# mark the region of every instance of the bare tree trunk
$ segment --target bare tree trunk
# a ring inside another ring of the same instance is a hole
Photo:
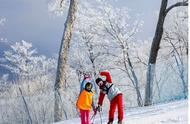
[[[160,46],[160,42],[163,34],[163,28],[165,17],[165,12],[167,5],[168,0],[162,0],[159,16],[159,17],[156,29],[155,36],[154,36],[152,44],[149,58],[147,74],[147,82],[145,92],[145,104],[143,105],[147,106],[152,104],[152,97],[153,83],[153,79],[155,75],[155,68],[156,60],[158,52]]]
[[[131,77],[130,80],[131,80],[134,87],[136,91],[137,99],[138,106],[143,106],[143,102],[140,91],[139,87],[139,83],[135,72],[132,64],[129,56],[128,52],[125,53],[125,51],[123,51],[124,57],[124,61],[125,69],[128,70],[126,62],[126,58],[128,63],[128,64],[130,68],[129,69],[131,72],[133,79]],[[128,73],[129,78],[130,76],[130,74]],[[128,56],[125,56],[126,55]]]
[[[72,33],[73,28],[76,16],[77,8],[77,0],[70,0],[70,4],[67,19],[65,24],[65,28],[64,30],[59,53],[58,63],[57,68],[56,79],[54,88],[55,92],[55,97],[54,114],[54,120],[55,122],[59,121],[63,119],[63,109],[61,104],[62,102],[60,93],[61,89],[64,89],[66,84],[66,66],[68,58],[68,53],[70,46],[71,39]]]
[[[167,8],[167,6],[168,0],[162,0],[159,16],[157,25],[156,30],[151,47],[150,55],[149,58],[147,74],[147,79],[145,93],[145,106],[152,105],[152,96],[153,84],[155,73],[156,57],[157,59],[158,52],[160,45],[161,40],[163,33],[163,27],[165,18],[168,12],[175,7],[182,6],[187,6],[188,4],[188,0],[182,2],[178,2],[175,4],[174,4]]]
[[[188,85],[185,80],[185,76],[184,71],[185,70],[183,59],[182,52],[180,49],[181,53],[179,53],[175,45],[170,41],[169,42],[173,48],[173,54],[175,61],[177,65],[178,73],[179,71],[179,76],[182,82],[183,90],[184,98],[187,98],[188,89]],[[180,39],[177,40],[180,41]]]
[[[182,82],[182,86],[183,86],[183,94],[184,94],[184,98],[187,98],[187,93],[188,93],[188,87],[185,81],[185,79],[184,79],[184,66],[183,66],[183,63],[181,62],[181,65],[178,59],[177,59],[177,55],[174,55],[174,59],[175,59],[177,65],[178,71],[179,71],[179,75]],[[178,56],[179,59],[181,58]],[[182,60],[181,61],[182,61]]]
[[[187,46],[188,40],[185,40],[185,38],[183,38],[179,32],[176,32],[175,35],[177,35],[178,39],[177,38],[178,42],[176,43],[181,44],[183,44],[183,46],[179,45],[181,46],[177,46],[175,45],[177,44],[172,42],[172,38],[170,37],[168,32],[165,32],[166,36],[164,39],[167,41],[168,41],[169,45],[170,43],[173,49],[172,52],[172,57],[174,57],[175,62],[176,62],[178,74],[181,80],[182,85],[183,89],[184,98],[186,99],[188,95],[188,85],[186,80],[185,80],[187,76],[186,74],[185,76],[185,68],[183,58],[183,52],[182,48],[186,48],[185,49],[184,51],[186,56],[188,57],[187,50],[188,49]],[[177,26],[179,25],[176,22]]]

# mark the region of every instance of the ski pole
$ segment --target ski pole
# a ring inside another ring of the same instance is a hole
[[[99,112],[101,124],[102,124],[102,117],[101,112]]]
[[[95,116],[97,114],[93,114],[92,118],[91,116],[92,123],[91,124],[95,123],[94,122]]]

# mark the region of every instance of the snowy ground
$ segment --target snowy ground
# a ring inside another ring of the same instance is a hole
[[[177,101],[164,104],[161,104],[153,106],[140,108],[132,108],[125,110],[125,118],[123,122],[123,124],[188,124],[188,101],[186,100],[180,100],[182,101]],[[63,122],[55,123],[56,124],[80,124],[80,118],[75,118],[75,119],[64,121]],[[101,124],[100,117],[98,113],[94,121],[94,124]],[[107,124],[107,114],[103,114],[102,118],[103,122],[103,124]],[[116,121],[115,119],[114,124],[117,124],[117,120]],[[116,115],[115,117],[117,117]]]

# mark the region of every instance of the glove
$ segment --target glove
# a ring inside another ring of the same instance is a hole
[[[99,105],[96,107],[96,111],[100,112],[101,110],[102,112],[102,107],[103,106]]]
[[[97,109],[95,109],[97,108],[93,109],[94,113],[95,116],[97,113]]]

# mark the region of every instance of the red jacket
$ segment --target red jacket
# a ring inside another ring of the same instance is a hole
[[[105,76],[106,77],[106,81],[103,86],[99,87],[100,89],[100,94],[98,100],[98,104],[101,105],[102,105],[105,95],[107,94],[108,98],[110,101],[116,96],[119,94],[121,94],[121,91],[113,84],[109,84],[113,82],[112,81],[110,73],[107,71],[104,71],[100,72],[101,77],[102,76]],[[104,92],[108,87],[109,91],[107,91],[107,93]]]

